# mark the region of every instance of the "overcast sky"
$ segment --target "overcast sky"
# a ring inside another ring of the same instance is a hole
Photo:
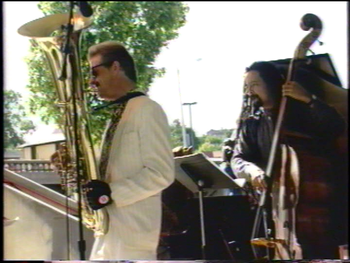
[[[273,60],[291,58],[296,48],[302,39],[308,32],[302,30],[299,25],[301,17],[307,13],[312,13],[316,15],[322,20],[323,26],[322,34],[319,38],[325,45],[314,43],[311,47],[312,51],[317,54],[329,53],[342,83],[344,88],[348,88],[347,2],[298,2],[186,2],[190,8],[185,26],[179,30],[179,37],[171,42],[167,47],[163,49],[156,62],[156,67],[166,67],[166,73],[162,78],[156,79],[150,88],[149,95],[163,107],[171,124],[176,118],[181,120],[180,91],[182,102],[198,102],[192,108],[193,129],[200,135],[204,134],[211,129],[233,128],[241,107],[241,92],[243,84],[243,75],[245,67],[258,60]],[[19,91],[24,95],[29,93],[25,88],[28,78],[26,65],[23,61],[23,57],[27,54],[29,45],[28,39],[17,34],[17,29],[24,24],[43,16],[36,6],[38,2],[10,2],[4,1],[4,23],[5,57],[5,88]],[[189,126],[189,109],[187,105],[183,109],[185,126]]]

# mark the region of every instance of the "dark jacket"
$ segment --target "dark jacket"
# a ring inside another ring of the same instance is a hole
[[[289,98],[286,110],[283,126],[285,127],[284,131],[286,136],[281,135],[281,142],[288,144],[297,148],[299,144],[307,143],[317,146],[318,149],[323,148],[322,152],[328,152],[330,142],[343,132],[345,128],[345,122],[336,110],[319,100],[317,100],[310,106],[304,103]],[[268,161],[274,130],[274,125],[276,117],[270,112],[261,109],[259,116],[249,118],[243,122],[235,144],[233,156],[231,160],[231,165],[235,175],[239,178],[247,178],[246,170],[247,166],[256,165],[265,170]],[[295,139],[296,136],[300,139]]]

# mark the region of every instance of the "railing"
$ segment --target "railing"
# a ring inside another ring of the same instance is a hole
[[[20,159],[18,160],[4,160],[4,168],[19,174],[38,183],[45,184],[60,184],[60,177],[54,168],[54,164],[51,164],[50,160],[28,160]]]
[[[54,166],[55,165],[51,164],[50,160],[4,160],[4,168],[18,173],[25,172],[54,172]]]

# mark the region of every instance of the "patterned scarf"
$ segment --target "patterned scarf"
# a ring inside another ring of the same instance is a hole
[[[126,106],[129,99],[139,96],[145,95],[144,93],[140,92],[131,92],[133,93],[129,93],[125,96],[105,106],[104,107],[112,105],[115,109],[112,117],[107,129],[102,146],[100,162],[99,168],[100,176],[101,180],[104,180],[106,177],[106,170],[108,162],[109,156],[114,134],[116,130]]]
[[[127,101],[120,104],[119,104],[114,113],[107,129],[102,146],[102,147],[99,170],[101,179],[103,180],[105,179],[105,175],[108,162],[109,155],[111,146],[113,140],[113,136],[116,130],[121,118],[126,106],[127,102]]]

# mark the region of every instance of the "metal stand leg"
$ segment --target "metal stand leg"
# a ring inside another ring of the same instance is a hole
[[[205,254],[206,242],[205,235],[204,218],[203,200],[203,197],[202,190],[203,189],[199,188],[199,204],[200,216],[201,230],[202,248],[202,259],[204,260],[206,258]]]
[[[220,235],[224,243],[226,249],[229,255],[231,260],[234,260],[235,259],[231,251],[227,241],[225,238],[221,229],[218,229]]]

